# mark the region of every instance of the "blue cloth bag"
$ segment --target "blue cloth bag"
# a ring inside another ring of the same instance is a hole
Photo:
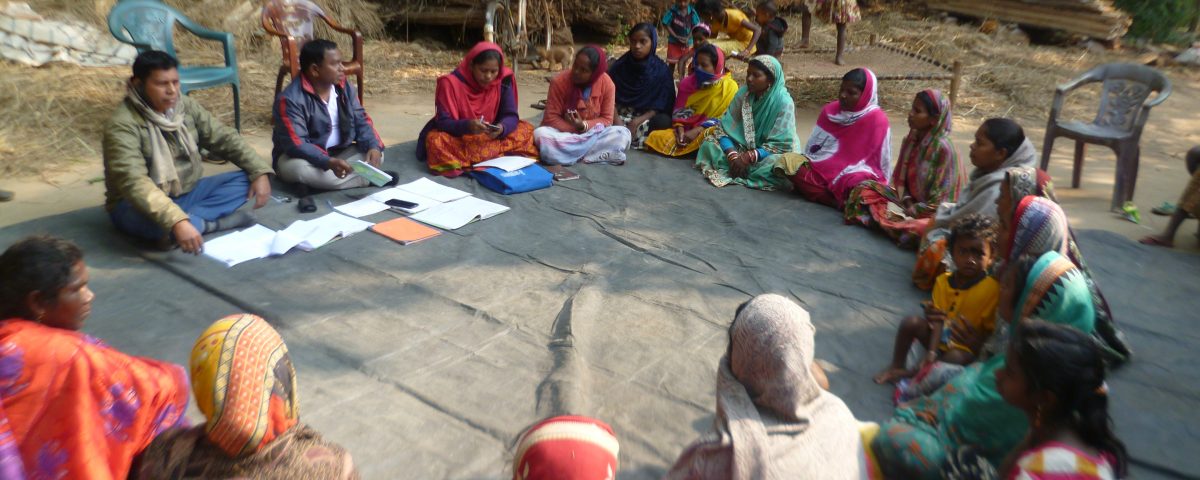
[[[532,191],[550,187],[553,182],[553,174],[537,164],[532,164],[521,169],[509,172],[496,168],[486,168],[472,171],[472,176],[482,185],[491,190],[507,195]]]

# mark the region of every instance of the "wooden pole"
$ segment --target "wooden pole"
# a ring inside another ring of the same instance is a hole
[[[543,3],[545,18],[544,24],[546,29],[545,48],[548,52],[552,46],[552,37],[553,25],[550,7],[550,3],[548,2]]]
[[[957,107],[957,97],[961,82],[962,72],[962,62],[957,60],[953,62],[952,71],[953,76],[952,76],[950,88],[950,102],[952,107]]]
[[[1198,26],[1200,23],[1200,0],[1196,0],[1195,5],[1193,9],[1192,16],[1189,27],[1188,32],[1191,33],[1196,33]]]

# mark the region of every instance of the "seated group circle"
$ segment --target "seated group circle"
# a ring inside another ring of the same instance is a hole
[[[790,478],[955,478],[959,468],[979,469],[993,464],[1009,478],[1044,478],[1041,474],[1079,474],[1078,478],[1116,479],[1126,473],[1125,447],[1113,434],[1107,412],[1104,357],[1087,335],[1095,329],[1093,304],[1084,272],[1052,245],[1038,241],[1011,246],[1017,261],[1006,267],[1002,288],[1020,294],[1003,296],[998,311],[1011,331],[999,345],[979,348],[992,356],[961,369],[942,389],[899,405],[893,418],[880,425],[860,422],[830,387],[829,379],[814,355],[816,329],[808,313],[793,300],[774,294],[757,295],[736,308],[728,330],[728,345],[717,366],[715,388],[716,416],[710,430],[685,447],[663,478],[671,479]],[[300,421],[296,371],[284,340],[264,319],[248,314],[231,315],[213,322],[196,338],[187,367],[127,355],[80,331],[95,300],[82,250],[67,240],[36,235],[17,242],[0,255],[0,280],[17,287],[0,289],[0,357],[6,364],[0,401],[0,471],[8,478],[294,478],[359,479],[351,453]],[[619,433],[601,420],[566,414],[539,421],[517,437],[512,464],[512,479],[581,480],[613,478],[619,467]],[[1063,217],[1056,205],[1047,198],[1028,196],[1017,209],[1017,219]],[[204,421],[191,427],[184,415],[189,402],[189,386]]]
[[[568,69],[552,78],[540,127],[518,118],[518,85],[499,46],[483,41],[472,48],[455,70],[437,79],[434,115],[418,137],[417,156],[436,174],[455,178],[487,159],[509,154],[536,158],[547,165],[624,164],[631,145],[674,158],[695,154],[694,165],[712,185],[788,190],[842,212],[845,222],[883,232],[904,247],[916,249],[913,283],[932,292],[920,315],[902,320],[891,362],[876,380],[897,381],[895,414],[880,425],[860,423],[830,388],[824,371],[814,359],[815,327],[802,307],[780,295],[758,295],[737,308],[729,329],[728,348],[718,365],[713,429],[682,450],[666,478],[957,478],[969,465],[990,467],[1012,479],[1064,473],[1063,460],[1094,478],[1118,478],[1126,472],[1127,457],[1108,420],[1104,369],[1129,361],[1131,353],[1056,201],[1048,175],[1032,166],[1036,152],[1016,121],[990,118],[976,130],[967,171],[951,140],[951,104],[937,89],[917,92],[908,115],[909,127],[893,169],[889,120],[879,103],[879,80],[868,68],[853,68],[843,77],[838,98],[823,106],[808,140],[801,143],[782,65],[775,54],[750,55],[763,31],[753,31],[737,55],[700,35],[685,38],[671,29],[667,62],[657,56],[658,30],[646,22],[630,29],[629,51],[610,63],[605,49],[591,44],[579,50]],[[72,243],[52,237],[30,237],[9,247],[0,257],[0,361],[9,367],[0,372],[0,468],[3,478],[264,478],[357,478],[351,454],[299,421],[295,370],[281,336],[261,318],[245,314],[221,318],[200,334],[187,368],[124,354],[81,332],[93,301],[82,251]],[[300,50],[301,74],[275,99],[272,159],[264,160],[234,131],[179,91],[178,61],[161,51],[138,55],[126,91],[104,132],[106,208],[115,227],[128,235],[198,254],[205,234],[249,225],[271,195],[270,174],[302,190],[334,190],[368,186],[352,165],[384,166],[384,144],[344,73],[337,45],[318,38]],[[618,435],[601,420],[561,415],[539,422],[520,435],[512,465],[514,478],[611,478],[618,465]],[[204,178],[201,150],[234,163],[240,170]],[[206,422],[191,428],[184,417],[190,389]],[[725,62],[735,57],[748,62],[741,87]],[[679,1],[662,23],[690,16]],[[46,407],[56,421],[37,421]],[[238,378],[268,378],[268,382],[237,382]]]

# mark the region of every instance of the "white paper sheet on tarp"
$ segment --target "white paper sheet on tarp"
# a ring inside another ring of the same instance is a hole
[[[339,212],[346,215],[357,218],[377,213],[389,209],[387,205],[376,199],[371,197],[365,197],[365,198],[352,202],[334,207]]]
[[[449,202],[471,196],[466,192],[439,184],[427,178],[421,178],[421,179],[402,185],[395,187],[400,189],[426,197],[441,202]]]
[[[78,21],[59,21],[44,19],[23,2],[5,2],[0,10],[0,57],[31,66],[40,66],[53,61],[57,61],[91,67],[122,66],[131,64],[138,53],[133,46],[119,42],[106,31],[102,31],[88,24]]]
[[[307,222],[315,223],[316,229],[304,239],[306,240],[297,246],[306,251],[310,251],[328,243],[336,238],[345,238],[368,229],[373,223],[361,220],[337,213],[331,213]]]
[[[374,224],[334,212],[312,220],[298,220],[285,229],[277,232],[262,225],[258,225],[206,242],[204,246],[204,254],[231,267],[247,261],[285,254],[294,247],[304,251],[311,251],[339,238],[344,238],[363,231]]]
[[[519,170],[535,163],[535,159],[517,156],[502,156],[497,158],[475,164],[472,168],[485,167],[497,168],[509,172]]]
[[[228,267],[232,267],[250,260],[264,258],[269,255],[272,243],[277,233],[261,224],[257,224],[252,227],[211,240],[205,242],[203,246],[203,254],[223,263]]]
[[[437,205],[444,203],[419,194],[396,187],[377,192],[369,197],[367,197],[381,203],[394,199],[411,202],[417,204],[415,207],[411,208],[394,207],[397,209],[409,214],[420,212]]]
[[[469,197],[450,202],[441,204],[420,213],[414,214],[410,218],[433,226],[448,230],[456,229],[478,220],[483,220],[508,211],[509,207],[480,199],[475,197]]]

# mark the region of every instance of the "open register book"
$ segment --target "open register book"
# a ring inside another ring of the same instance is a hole
[[[468,197],[435,206],[427,210],[414,214],[409,218],[443,229],[452,230],[460,228],[474,221],[483,220],[508,211],[509,207],[480,199],[475,197]]]

